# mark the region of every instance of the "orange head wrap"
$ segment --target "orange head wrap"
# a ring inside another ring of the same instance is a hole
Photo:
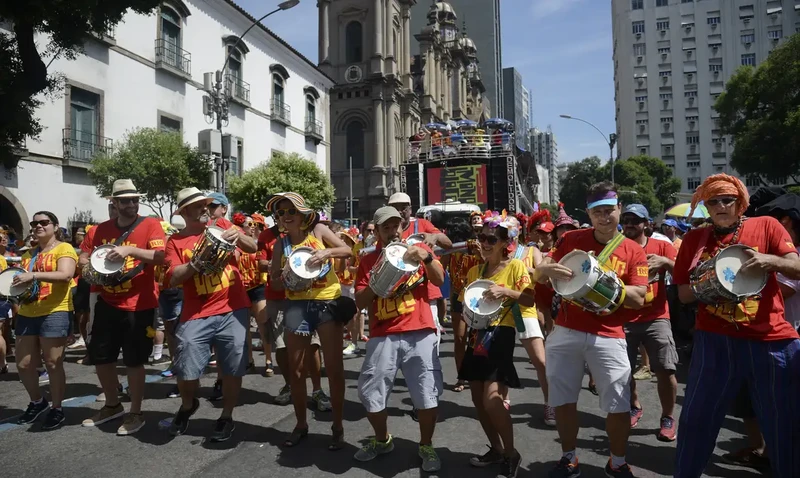
[[[749,194],[744,184],[737,178],[733,176],[725,174],[715,174],[707,178],[696,190],[692,197],[690,217],[700,201],[705,202],[712,198],[720,196],[732,196],[737,197],[736,206],[736,211],[737,215],[742,215],[749,205]]]

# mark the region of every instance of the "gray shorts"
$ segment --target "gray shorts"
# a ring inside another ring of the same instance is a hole
[[[243,308],[226,314],[191,320],[178,323],[175,334],[177,340],[176,359],[174,366],[175,373],[180,380],[195,380],[200,378],[209,362],[213,345],[223,375],[240,377],[245,375],[248,362],[248,357],[245,349],[247,332],[249,325],[249,308]]]
[[[273,351],[286,348],[286,342],[285,337],[288,332],[285,327],[284,322],[284,301],[267,301],[266,306],[266,313],[267,321],[265,325],[266,338],[272,345]],[[315,346],[321,345],[317,332],[314,332],[311,337],[311,344]]]
[[[387,406],[398,370],[403,373],[414,407],[418,409],[429,409],[438,407],[438,398],[443,394],[443,376],[438,354],[438,336],[434,330],[422,330],[379,337],[371,337],[366,346],[366,354],[358,381],[359,396],[368,413],[377,413],[383,411]]]
[[[624,324],[624,328],[626,335],[628,356],[632,369],[636,369],[637,358],[639,346],[643,344],[650,359],[650,366],[652,371],[675,371],[678,363],[678,356],[672,333],[670,320],[666,319],[658,319],[651,322],[637,322]]]

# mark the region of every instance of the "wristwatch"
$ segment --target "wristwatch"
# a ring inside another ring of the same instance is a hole
[[[430,265],[433,261],[433,255],[429,252],[427,256],[423,261],[424,264],[426,265]]]

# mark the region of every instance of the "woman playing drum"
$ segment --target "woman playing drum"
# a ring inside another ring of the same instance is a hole
[[[36,212],[30,224],[33,234],[37,239],[39,245],[22,256],[21,268],[26,271],[16,275],[12,281],[15,286],[30,285],[34,291],[30,298],[20,305],[16,326],[17,346],[16,356],[19,374],[31,400],[26,411],[17,422],[21,424],[33,423],[50,405],[40,392],[37,365],[43,360],[50,377],[50,388],[52,407],[45,419],[42,430],[52,430],[60,427],[65,419],[61,406],[65,394],[66,380],[63,364],[64,352],[73,310],[71,289],[78,259],[74,249],[70,244],[61,241],[58,219],[53,213],[46,211]]]
[[[467,351],[459,371],[459,379],[469,381],[473,402],[478,413],[478,418],[490,442],[490,450],[484,455],[471,458],[470,463],[478,468],[496,464],[503,464],[502,476],[516,476],[522,458],[514,446],[513,429],[509,411],[504,406],[501,390],[503,386],[519,388],[521,384],[513,363],[513,355],[516,333],[516,317],[522,317],[526,308],[534,306],[534,299],[530,276],[523,262],[509,257],[508,247],[511,241],[510,227],[514,225],[503,216],[497,215],[488,221],[484,220],[482,232],[478,237],[483,265],[476,265],[469,272],[467,278],[468,284],[480,279],[486,279],[496,283],[483,295],[486,300],[503,300],[504,304],[497,318],[484,330],[471,332]],[[458,299],[464,301],[464,291]]]
[[[351,316],[342,321],[336,309],[337,300],[341,295],[341,287],[330,261],[337,258],[345,259],[351,257],[351,249],[325,225],[317,223],[317,215],[313,209],[306,207],[304,198],[295,192],[277,193],[265,206],[276,216],[280,228],[285,232],[285,236],[275,243],[270,273],[270,284],[274,289],[283,287],[281,275],[287,256],[298,247],[308,247],[315,250],[307,264],[309,268],[327,264],[327,273],[315,280],[311,288],[305,291],[286,290],[288,300],[284,314],[285,326],[291,333],[287,333],[287,341],[292,399],[298,424],[284,443],[285,446],[295,446],[308,435],[308,429],[306,408],[307,396],[304,362],[305,352],[309,347],[312,334],[317,331],[321,344],[330,388],[333,412],[332,439],[329,450],[340,450],[344,444],[343,413],[345,387],[343,365],[343,325]]]

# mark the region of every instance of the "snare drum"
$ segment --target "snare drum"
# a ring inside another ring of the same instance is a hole
[[[424,242],[425,238],[426,237],[422,234],[414,234],[409,236],[409,237],[404,240],[405,244],[412,246],[416,244]]]
[[[722,303],[739,303],[750,297],[758,295],[765,286],[768,278],[768,273],[760,271],[751,271],[740,273],[741,266],[750,258],[746,251],[752,249],[747,246],[735,244],[719,251],[715,257],[697,266],[690,276],[690,285],[698,300],[706,304],[715,305]]]
[[[287,290],[296,292],[305,291],[312,287],[314,280],[318,279],[322,270],[322,265],[309,266],[308,262],[315,250],[310,247],[298,247],[286,258],[286,262],[281,275],[284,286]]]
[[[558,263],[573,271],[573,277],[568,280],[552,280],[553,289],[566,300],[597,315],[607,315],[612,313],[620,307],[625,297],[624,286],[615,273],[602,266],[593,255],[582,251],[574,250],[563,257]]]
[[[12,299],[21,302],[25,302],[30,301],[34,294],[34,289],[35,285],[33,281],[27,284],[19,285],[13,285],[13,278],[17,275],[26,272],[23,268],[11,267],[0,272],[0,297],[7,299]]]
[[[486,329],[494,321],[498,318],[502,309],[502,300],[488,300],[483,297],[484,292],[493,286],[495,283],[489,280],[479,279],[468,285],[464,290],[464,300],[463,319],[471,329],[481,330]]]
[[[410,246],[404,243],[394,242],[385,247],[381,253],[380,257],[373,267],[370,273],[369,286],[379,297],[386,298],[392,298],[407,290],[409,281],[419,269],[419,263],[415,263],[405,262],[404,257]]]
[[[235,244],[222,239],[223,229],[213,226],[208,226],[194,248],[191,263],[204,274],[219,274],[224,270],[236,248]]]
[[[125,263],[125,259],[111,260],[107,258],[108,253],[117,246],[113,244],[105,244],[94,249],[89,258],[89,262],[84,266],[81,277],[89,283],[93,285],[106,286],[113,286],[119,284],[119,280],[122,276]]]

